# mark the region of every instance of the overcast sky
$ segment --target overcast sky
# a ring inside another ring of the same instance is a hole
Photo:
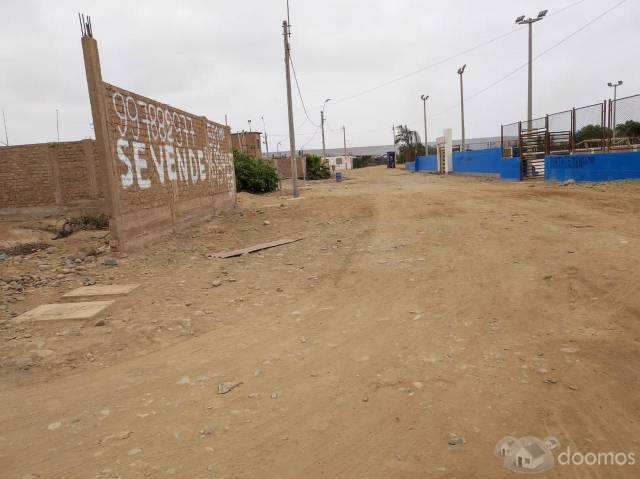
[[[527,61],[527,28],[514,25],[516,15],[536,16],[540,9],[549,9],[549,17],[534,25],[534,55],[548,49],[621,1],[617,0],[433,0],[291,0],[292,56],[311,122],[307,121],[294,85],[297,148],[318,148],[321,144],[319,111],[325,98],[333,98],[326,108],[328,148],[342,146],[342,125],[346,125],[348,142],[353,146],[391,144],[393,124],[406,124],[423,134],[421,94],[429,94],[428,107],[429,140],[441,135],[443,129],[452,126],[455,138],[460,135],[458,67],[466,63],[465,82],[466,137],[500,136],[500,124],[526,118],[526,67],[480,94],[476,94]],[[10,144],[54,141],[56,137],[56,108],[60,111],[61,141],[93,137],[77,13],[91,14],[94,33],[99,45],[104,81],[223,123],[226,114],[234,131],[248,128],[247,119],[262,130],[261,115],[266,121],[270,150],[287,149],[287,113],[283,54],[282,21],[286,16],[286,0],[187,0],[182,1],[2,0],[0,6],[0,106],[6,113]],[[611,95],[606,81],[624,79],[619,96],[640,93],[640,65],[637,60],[640,41],[640,1],[629,0],[534,61],[534,116],[601,101]],[[366,93],[361,93],[418,70],[422,71]],[[500,39],[472,51],[467,51],[502,35]]]

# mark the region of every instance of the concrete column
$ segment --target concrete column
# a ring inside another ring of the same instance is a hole
[[[96,154],[103,168],[101,173],[104,177],[106,211],[110,219],[111,246],[116,249],[123,249],[125,238],[121,238],[119,225],[120,219],[120,205],[119,201],[120,187],[118,176],[113,159],[114,155],[114,141],[111,137],[107,123],[108,117],[105,88],[102,78],[98,49],[96,40],[89,36],[82,36],[82,43],[83,53],[96,142]]]

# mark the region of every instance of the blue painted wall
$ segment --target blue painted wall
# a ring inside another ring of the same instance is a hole
[[[500,170],[500,166],[502,159],[500,147],[499,148],[459,152],[453,152],[453,173],[481,174],[498,176]]]
[[[415,171],[433,171],[433,172],[437,171],[437,159],[436,155],[430,155],[428,156],[417,156],[415,164]]]
[[[511,181],[521,181],[521,171],[520,164],[521,166],[520,158],[518,157],[516,158],[503,158],[501,159],[499,175],[502,180]]]
[[[415,162],[407,162],[405,165],[405,170],[414,171],[415,171]]]
[[[599,182],[628,179],[640,179],[640,152],[623,152],[619,153],[600,153],[585,155],[557,156],[549,156],[545,158],[545,180],[565,181],[569,179],[586,182]]]

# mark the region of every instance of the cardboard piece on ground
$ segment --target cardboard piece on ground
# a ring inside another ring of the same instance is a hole
[[[65,320],[86,319],[90,319],[115,302],[112,300],[107,301],[78,302],[74,303],[46,304],[37,307],[15,318],[15,322],[34,321]]]
[[[207,254],[207,257],[212,258],[226,258],[238,256],[251,253],[257,251],[266,249],[282,245],[291,243],[296,242],[303,238],[297,238],[295,239],[283,239],[270,242],[266,243],[259,244],[241,249],[223,252],[211,253]]]
[[[77,288],[63,295],[63,297],[80,297],[103,296],[128,295],[128,294],[139,286],[139,284],[124,284],[122,285],[94,285]]]

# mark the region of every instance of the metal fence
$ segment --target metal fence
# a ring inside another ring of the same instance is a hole
[[[609,102],[609,119],[608,128],[610,137],[609,147],[614,150],[625,149],[637,149],[640,145],[640,95],[634,95]]]
[[[503,157],[519,157],[523,146],[523,137],[527,137],[529,150],[532,148],[531,138],[536,137],[536,151],[557,155],[580,153],[592,153],[605,151],[640,150],[640,94],[614,100],[610,100],[582,107],[550,114],[540,118],[503,125],[501,129],[501,144]]]
[[[549,115],[548,116],[547,125],[548,133],[548,142],[547,149],[550,154],[562,154],[569,153],[572,149],[573,117],[574,119],[573,110],[567,110]]]
[[[465,141],[465,151],[481,150],[495,148],[500,148],[500,142],[493,140],[474,140],[470,141]]]
[[[520,126],[519,122],[509,124],[501,126],[501,138],[502,156],[505,157],[520,156],[514,153],[514,149],[518,148],[519,142]]]
[[[580,153],[602,151],[606,148],[608,135],[605,126],[605,102],[604,102],[574,109],[573,147],[572,151]]]

